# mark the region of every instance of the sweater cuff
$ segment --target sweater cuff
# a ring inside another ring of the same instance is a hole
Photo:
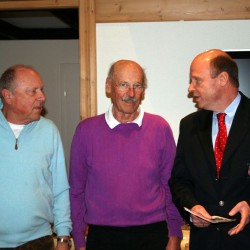
[[[174,221],[170,221],[172,222],[168,224],[168,232],[169,230],[168,234],[169,238],[171,236],[176,236],[180,238],[181,240],[183,237],[182,228],[181,228],[184,223],[185,222],[181,221],[173,220]],[[170,225],[171,223],[171,227]]]
[[[60,227],[62,228],[58,228],[56,233],[58,237],[59,236],[68,236],[66,235],[70,236],[70,229],[67,227]]]
[[[72,237],[73,235],[73,237],[75,249],[77,249],[81,247],[86,247],[86,243],[85,238],[82,234],[78,234],[78,235],[73,233]]]

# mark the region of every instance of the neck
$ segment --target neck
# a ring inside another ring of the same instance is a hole
[[[118,113],[114,112],[114,109],[112,112],[115,119],[121,123],[126,123],[131,122],[137,118],[139,114],[139,112],[137,111],[134,113],[130,114],[122,113]]]

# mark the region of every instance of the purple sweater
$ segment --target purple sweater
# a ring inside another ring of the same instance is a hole
[[[73,229],[72,233],[76,247],[85,246],[84,233],[87,224],[126,227],[124,226],[143,225],[166,220],[168,224],[169,236],[177,236],[182,237],[181,226],[183,222],[177,210],[172,201],[172,197],[168,185],[168,181],[170,176],[175,155],[176,148],[171,129],[167,122],[160,116],[144,113],[143,121],[141,127],[134,123],[130,123],[120,124],[112,129],[107,125],[104,114],[84,120],[78,126],[72,141],[70,167],[70,193]]]

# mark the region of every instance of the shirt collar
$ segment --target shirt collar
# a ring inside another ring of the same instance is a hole
[[[116,126],[120,124],[121,123],[114,118],[116,117],[114,117],[112,112],[113,104],[111,104],[108,110],[105,114],[105,119],[108,125],[111,129],[115,128]],[[142,125],[143,115],[144,117],[144,112],[141,106],[141,104],[138,108],[139,115],[138,115],[136,119],[130,122],[127,123],[135,123],[140,127]]]
[[[230,105],[225,109],[223,113],[226,113],[228,117],[233,118],[235,114],[239,104],[241,100],[241,96],[239,92],[238,93],[236,97]],[[214,112],[214,116],[215,116],[220,112]]]

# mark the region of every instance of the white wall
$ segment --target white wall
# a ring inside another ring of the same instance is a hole
[[[148,83],[149,87],[146,91],[146,97],[142,104],[145,111],[162,115],[171,125],[176,141],[178,137],[179,122],[181,118],[195,110],[192,100],[187,98],[187,92],[189,77],[189,66],[194,56],[201,52],[212,48],[229,49],[250,49],[250,20],[237,20],[233,21],[192,21],[140,23],[97,24],[97,50],[98,94],[98,113],[102,113],[106,111],[111,101],[105,97],[105,80],[110,64],[119,59],[131,59],[137,61],[145,68],[148,79]]]

